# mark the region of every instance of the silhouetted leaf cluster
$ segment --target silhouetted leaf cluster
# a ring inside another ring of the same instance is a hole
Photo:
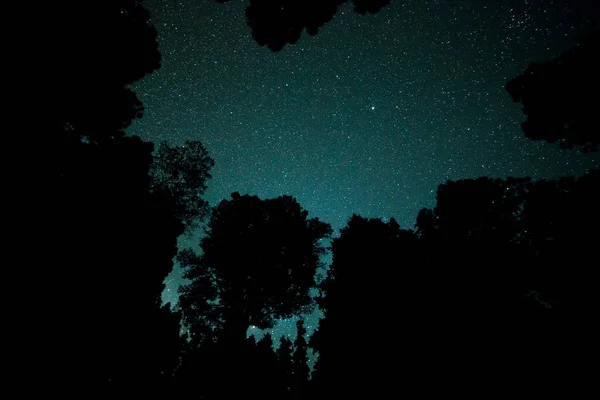
[[[198,321],[191,318],[196,312],[195,307],[207,308],[205,304],[198,306],[195,299],[204,294],[209,285],[217,285],[216,298],[207,298],[211,303],[211,308],[221,313],[224,325],[219,328],[235,338],[243,338],[250,323],[262,328],[269,328],[275,318],[288,318],[311,304],[309,289],[314,286],[315,271],[321,264],[320,257],[326,249],[319,242],[331,234],[330,226],[316,219],[307,218],[308,213],[291,196],[284,196],[274,199],[262,200],[255,196],[232,194],[232,200],[223,200],[212,212],[205,237],[201,240],[202,256],[196,259],[188,257],[180,262],[190,269],[186,276],[195,282],[182,289],[181,302],[185,320],[194,335],[196,328],[206,332],[205,320]],[[215,326],[219,326],[219,320],[212,320]]]
[[[596,226],[600,223],[600,171],[594,169],[580,178],[562,178],[558,180],[502,179],[483,178],[451,181],[438,187],[436,208],[421,210],[415,232],[399,229],[396,223],[353,216],[332,244],[333,258],[331,277],[325,284],[326,296],[321,302],[327,313],[311,343],[319,352],[314,381],[315,389],[327,395],[360,393],[376,398],[400,387],[408,392],[424,388],[432,380],[450,392],[478,393],[474,381],[486,388],[499,387],[508,393],[518,389],[535,391],[549,379],[591,384],[591,372],[585,365],[586,354],[598,354],[595,338],[600,332],[590,317],[600,305],[597,294],[597,273],[598,255],[594,250],[600,239]]]
[[[579,147],[585,151],[597,151],[600,143],[600,124],[596,113],[600,107],[600,101],[598,95],[600,91],[600,30],[592,33],[581,43],[552,60],[541,63],[532,63],[522,74],[508,82],[507,89],[514,101],[522,103],[527,120],[521,124],[525,135],[532,140],[544,140],[551,143],[559,142],[562,147],[568,148]]]
[[[48,99],[43,106],[56,124],[52,129],[66,129],[80,137],[87,137],[94,141],[123,135],[123,131],[133,119],[141,116],[143,107],[134,92],[126,87],[159,67],[161,58],[158,51],[156,30],[149,22],[149,14],[139,0],[118,0],[104,2],[100,5],[95,3],[68,0],[53,3],[50,14],[45,17],[53,24],[39,38],[39,46],[42,52],[41,57],[51,61],[47,67],[48,79],[44,80],[41,88]]]
[[[339,6],[347,2],[349,0],[250,0],[250,4],[246,11],[247,22],[252,31],[252,35],[256,42],[262,46],[266,45],[275,52],[282,50],[286,44],[294,44],[299,40],[304,29],[311,36],[317,35],[319,29],[331,20],[336,13]],[[355,11],[360,14],[377,13],[382,8],[389,4],[390,0],[353,0]],[[228,2],[223,0],[216,0],[221,3]]]
[[[41,26],[48,29],[36,38],[40,68],[38,92],[44,102],[17,150],[27,157],[27,168],[23,168],[21,191],[14,189],[14,195],[24,201],[15,211],[24,218],[21,224],[40,238],[21,268],[24,272],[17,281],[27,282],[26,296],[21,306],[20,362],[26,365],[17,373],[40,387],[47,384],[64,389],[75,384],[85,388],[128,385],[152,387],[164,384],[176,366],[183,341],[179,334],[181,316],[160,305],[164,277],[171,271],[177,250],[177,237],[183,233],[182,216],[173,211],[186,202],[185,194],[151,184],[151,167],[161,163],[153,164],[153,144],[125,135],[124,129],[143,112],[142,104],[128,85],[160,67],[155,28],[150,25],[148,13],[137,0],[117,0],[97,3],[73,1],[58,2],[48,9]],[[190,176],[186,190],[203,189],[211,163],[204,151],[201,164],[180,163],[179,170]]]
[[[214,160],[209,157],[206,148],[198,141],[186,141],[184,145],[177,147],[170,147],[167,142],[161,142],[153,159],[150,171],[151,179],[151,191],[162,191],[170,194],[174,199],[174,214],[185,224],[188,234],[198,228],[200,221],[208,214],[208,203],[202,197],[207,187],[206,183],[211,177],[209,171],[214,165]]]

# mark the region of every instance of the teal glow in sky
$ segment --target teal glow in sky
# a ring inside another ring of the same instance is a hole
[[[518,104],[513,104],[505,88],[507,81],[522,72],[531,61],[547,61],[577,43],[586,33],[600,26],[600,19],[587,1],[504,0],[500,1],[449,0],[445,1],[395,0],[376,15],[357,15],[347,3],[314,38],[306,34],[294,45],[288,45],[278,54],[258,45],[252,38],[244,16],[245,0],[222,4],[201,0],[145,0],[158,32],[163,67],[134,86],[146,109],[143,119],[136,121],[128,132],[153,141],[167,140],[174,144],[201,139],[215,161],[207,196],[212,205],[236,191],[266,198],[287,194],[294,196],[305,209],[339,230],[354,212],[366,217],[395,217],[404,228],[412,228],[419,209],[434,206],[437,185],[448,180],[486,176],[501,178],[523,176],[543,178],[582,174],[586,169],[600,166],[599,154],[585,154],[526,139],[519,125],[524,118]],[[179,279],[177,270],[170,278],[166,298],[171,299]],[[281,329],[294,327],[293,320]]]

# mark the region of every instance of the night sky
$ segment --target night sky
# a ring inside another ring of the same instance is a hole
[[[590,1],[506,0],[395,0],[376,15],[358,15],[348,3],[313,38],[305,33],[299,41],[276,53],[254,42],[244,12],[248,0],[233,0],[226,4],[205,0],[145,0],[158,32],[162,67],[133,86],[145,107],[144,117],[134,123],[128,132],[155,142],[166,140],[175,145],[188,140],[201,140],[216,161],[206,198],[214,205],[235,191],[267,198],[290,194],[313,216],[331,224],[337,232],[354,212],[366,217],[393,217],[405,228],[412,228],[420,208],[434,206],[437,185],[449,180],[487,176],[501,178],[523,176],[546,178],[581,174],[591,167],[600,167],[600,155],[560,149],[558,145],[532,141],[524,137],[519,124],[525,119],[518,104],[514,104],[505,89],[506,82],[521,73],[532,61],[547,61],[580,41],[585,34],[600,27],[600,15]],[[164,299],[173,302],[181,274],[178,268],[168,279]],[[277,332],[293,333],[294,320],[278,325]],[[180,241],[183,246],[197,245],[197,237]],[[308,319],[314,327],[315,317]]]

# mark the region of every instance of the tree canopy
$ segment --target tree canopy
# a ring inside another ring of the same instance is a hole
[[[38,241],[8,248],[7,254],[23,256],[17,277],[6,279],[19,302],[18,332],[10,342],[10,367],[29,385],[69,387],[74,383],[89,389],[130,387],[149,391],[175,384],[180,392],[206,398],[235,397],[241,389],[261,398],[305,398],[309,395],[380,397],[432,387],[487,396],[487,391],[514,390],[527,386],[537,391],[550,380],[594,384],[599,332],[595,318],[599,304],[597,271],[600,216],[600,170],[590,170],[583,176],[551,180],[477,178],[449,181],[438,186],[435,208],[420,211],[414,230],[402,229],[396,221],[353,215],[328,250],[325,243],[334,234],[329,224],[310,217],[294,197],[287,195],[269,199],[234,193],[211,209],[203,198],[214,162],[200,141],[188,141],[183,146],[158,145],[125,135],[124,129],[142,114],[143,106],[129,85],[160,67],[156,32],[139,0],[118,0],[106,2],[60,1],[46,17],[55,26],[39,38],[43,60],[52,60],[40,79],[41,95],[53,96],[35,119],[33,133],[14,148],[24,168],[22,186],[8,186],[12,203],[8,236],[21,239],[35,227]],[[600,35],[596,32],[585,42],[551,62],[535,65],[507,85],[515,101],[522,101],[528,119],[523,128],[528,136],[595,151],[599,141],[592,116],[597,104],[598,61],[595,53]],[[296,41],[304,29],[314,35],[345,1],[256,1],[246,11],[257,41],[276,50]],[[308,343],[304,321],[298,320],[296,341],[283,338],[277,353],[272,350],[278,339],[267,333],[261,341],[247,335],[248,325],[272,329],[275,319],[299,317],[318,303],[327,315]],[[159,298],[176,255],[191,282],[181,290],[180,311],[174,314]],[[210,217],[200,244],[202,253],[177,249],[178,236],[196,229],[205,215]],[[358,13],[376,12],[390,1],[353,1]],[[314,282],[327,249],[334,258],[324,283]],[[312,381],[309,385],[308,346],[320,353]],[[324,295],[316,300],[309,292],[318,285]],[[182,323],[192,336],[188,343],[180,333]],[[589,90],[590,100],[580,96]]]
[[[591,254],[599,238],[595,226],[600,222],[597,205],[600,201],[600,171],[592,170],[582,177],[547,180],[478,178],[447,182],[438,187],[436,208],[422,210],[417,221],[416,232],[400,230],[396,223],[353,216],[332,243],[333,261],[322,305],[327,314],[310,341],[319,354],[314,377],[315,390],[330,395],[342,396],[354,393],[375,397],[382,393],[421,390],[433,381],[450,391],[471,392],[473,379],[488,388],[540,390],[539,385],[550,377],[572,382],[582,376],[589,383],[589,373],[582,364],[586,352],[595,352],[594,338],[599,332],[588,317],[598,305],[596,267],[597,254]]]
[[[304,30],[311,36],[316,35],[321,27],[330,21],[338,11],[338,7],[349,1],[347,0],[250,0],[250,4],[245,11],[248,25],[251,29],[252,36],[257,43],[262,46],[266,45],[270,49],[275,52],[281,51],[287,44],[294,44],[299,40]],[[353,0],[354,9],[358,14],[376,13],[389,4],[390,0]],[[229,0],[216,0],[221,3],[227,3]]]
[[[404,323],[404,300],[415,300],[408,297],[405,289],[414,284],[412,260],[418,255],[416,236],[413,231],[401,229],[394,219],[384,223],[381,219],[359,217],[354,214],[332,243],[333,260],[329,278],[323,283],[325,294],[319,305],[326,310],[326,316],[311,339],[311,344],[319,353],[314,379],[316,390],[330,396],[359,395],[363,397],[382,397],[389,386],[381,385],[381,381],[391,378],[394,353],[390,341],[395,340],[394,334]]]
[[[65,388],[75,382],[85,387],[159,385],[176,367],[182,342],[179,333],[179,316],[160,304],[163,280],[173,267],[172,259],[177,254],[177,238],[183,231],[182,217],[174,212],[176,205],[186,202],[164,187],[152,186],[153,144],[125,134],[124,129],[142,114],[143,106],[129,85],[160,67],[160,61],[155,29],[149,22],[149,15],[138,0],[119,0],[97,3],[70,1],[51,4],[38,28],[48,28],[37,37],[36,49],[44,67],[37,82],[44,104],[32,122],[31,135],[23,135],[22,145],[13,147],[27,160],[19,190],[14,189],[13,195],[21,200],[19,207],[29,229],[34,226],[40,239],[23,267],[24,275],[16,280],[29,283],[27,299],[22,306],[23,352],[19,355],[32,382]],[[206,168],[210,163],[203,155]]]
[[[204,321],[198,321],[188,318],[188,312],[211,281],[216,287],[217,298],[207,298],[221,312],[224,330],[235,337],[243,337],[250,324],[263,328],[270,327],[274,319],[290,317],[312,303],[309,290],[314,284],[315,271],[321,266],[320,256],[326,251],[320,241],[331,234],[330,226],[316,219],[307,218],[308,212],[302,209],[295,199],[289,196],[283,196],[273,199],[262,200],[255,196],[233,193],[230,200],[224,200],[212,211],[205,237],[201,240],[202,256],[191,260],[183,260],[189,271],[186,276],[194,281],[182,290],[181,303],[184,315],[193,332],[196,324],[206,325]]]
[[[150,168],[151,181],[149,189],[153,192],[161,191],[167,193],[174,198],[174,214],[183,222],[188,233],[192,232],[199,227],[199,223],[208,213],[208,202],[204,200],[202,196],[207,188],[207,182],[211,177],[209,171],[214,165],[214,160],[209,157],[207,149],[198,141],[187,141],[182,146],[172,147],[164,140],[159,145]]]
[[[558,142],[561,147],[568,148],[578,147],[585,151],[597,151],[600,143],[600,128],[596,113],[600,105],[597,93],[600,93],[600,59],[597,55],[600,51],[600,30],[590,33],[581,43],[552,60],[541,63],[532,63],[522,74],[508,82],[506,88],[512,97],[513,101],[523,103],[523,112],[528,118],[521,124],[525,135],[532,140],[544,140],[550,143]]]

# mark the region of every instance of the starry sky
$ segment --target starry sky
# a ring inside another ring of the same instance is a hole
[[[587,169],[600,166],[600,154],[560,149],[557,145],[527,140],[519,127],[524,118],[519,104],[514,104],[505,89],[506,82],[520,73],[532,62],[549,60],[579,42],[585,34],[600,27],[600,13],[592,0],[395,0],[376,15],[358,15],[348,3],[313,38],[305,33],[299,41],[276,53],[254,42],[244,12],[248,0],[232,0],[226,5],[207,0],[145,0],[157,30],[163,66],[133,86],[145,107],[145,116],[132,125],[127,132],[155,142],[166,140],[173,145],[189,140],[203,141],[215,163],[206,199],[214,205],[235,191],[269,198],[289,193],[313,216],[331,224],[337,232],[354,212],[366,217],[394,218],[405,228],[412,228],[420,208],[434,206],[437,185],[449,180],[487,176],[501,178],[523,176],[547,178],[583,174]],[[164,300],[173,301],[182,273],[178,267],[168,278]],[[293,335],[294,320],[281,322],[274,332]],[[183,247],[197,244],[198,236],[180,240]],[[316,316],[307,319],[312,328],[316,323]]]

